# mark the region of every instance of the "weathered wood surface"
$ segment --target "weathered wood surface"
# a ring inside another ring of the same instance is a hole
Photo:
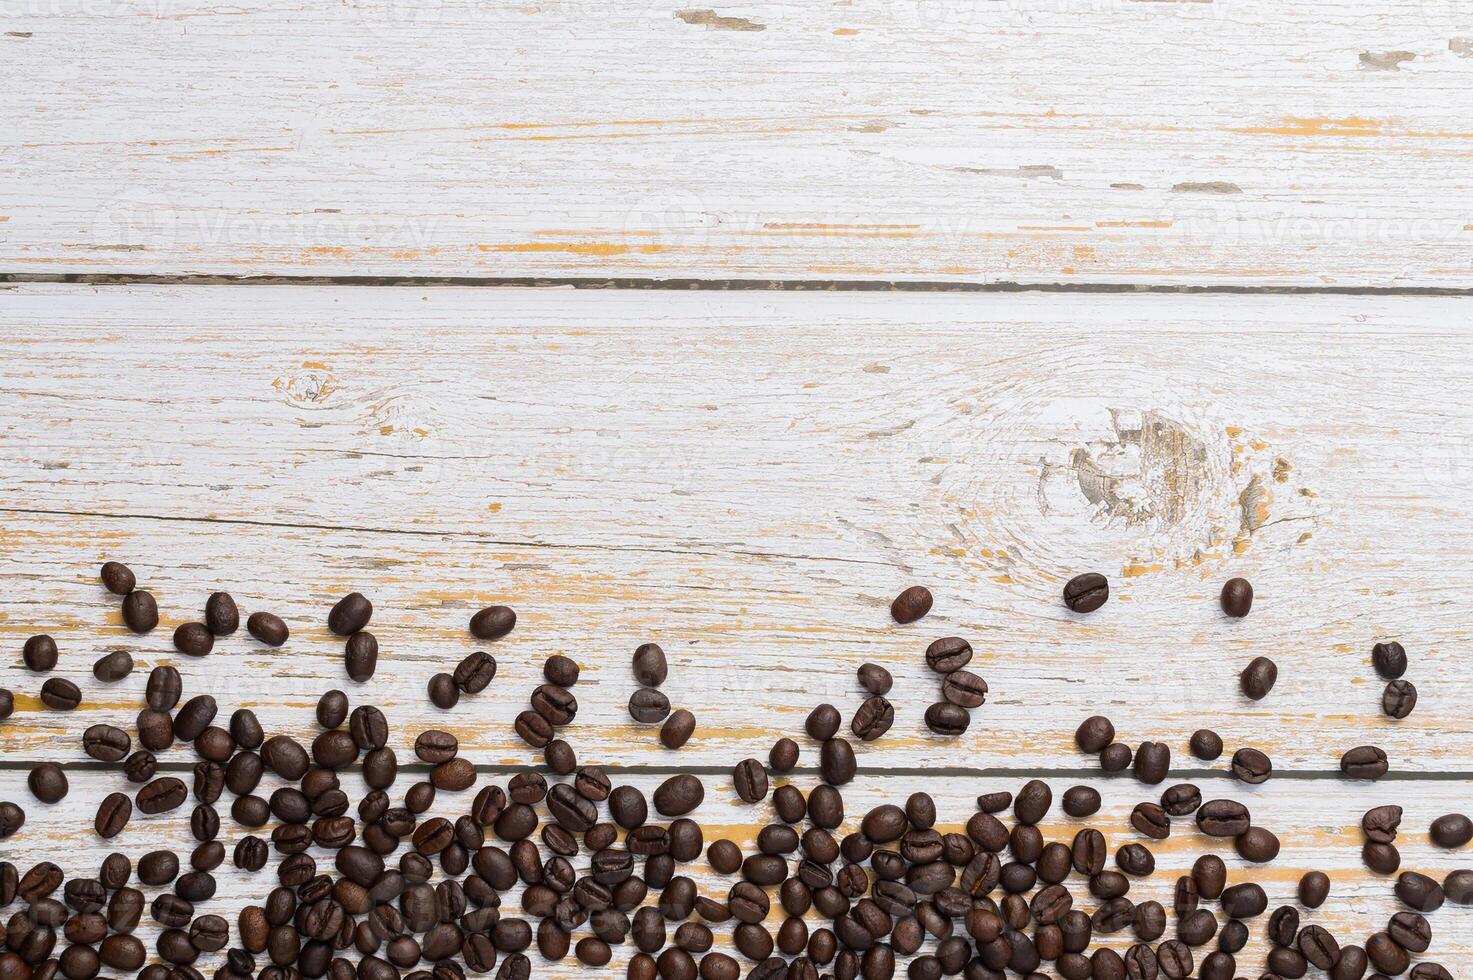
[[[1222,842],[1199,833],[1190,818],[1177,818],[1168,841],[1147,841],[1128,826],[1133,803],[1158,796],[1157,790],[1123,778],[1082,780],[1101,791],[1107,803],[1098,815],[1085,819],[1068,818],[1057,808],[1040,827],[1046,839],[1067,842],[1084,826],[1102,830],[1114,850],[1129,842],[1145,843],[1157,857],[1156,874],[1133,881],[1129,897],[1138,902],[1154,899],[1170,909],[1173,884],[1202,853],[1217,853],[1229,864],[1229,881],[1256,880],[1269,892],[1270,908],[1294,903],[1297,880],[1308,870],[1325,871],[1332,879],[1331,900],[1319,911],[1303,911],[1303,924],[1317,923],[1331,930],[1342,943],[1361,943],[1402,907],[1392,892],[1393,879],[1373,875],[1360,864],[1359,815],[1370,806],[1394,801],[1407,807],[1399,844],[1404,868],[1443,877],[1448,871],[1473,864],[1473,853],[1441,850],[1427,840],[1426,826],[1438,814],[1466,808],[1472,786],[1467,780],[1422,782],[1411,793],[1405,784],[1357,787],[1329,780],[1273,780],[1257,788],[1215,779],[1203,785],[1208,798],[1226,797],[1241,800],[1282,838],[1283,852],[1273,864],[1251,867]],[[72,773],[73,791],[64,802],[48,807],[28,799],[21,771],[0,771],[0,798],[27,798],[31,816],[21,835],[4,842],[8,857],[33,853],[24,843],[45,840],[46,855],[72,874],[93,874],[108,852],[120,849],[137,857],[155,848],[178,849],[189,839],[187,806],[171,814],[135,817],[127,829],[111,842],[102,841],[90,830],[90,815],[106,792],[131,789],[121,776]],[[937,800],[938,830],[961,830],[982,792],[1019,789],[1021,778],[863,776],[844,788],[847,829],[853,829],[866,810],[882,802],[898,802],[915,789],[925,789]],[[706,802],[692,815],[704,825],[706,843],[724,837],[737,842],[746,854],[755,853],[755,833],[773,818],[770,802],[749,806],[737,801],[727,777],[706,777]],[[1448,905],[1430,916],[1435,943],[1421,959],[1441,962],[1460,978],[1473,968],[1473,909]],[[231,922],[242,905],[259,902],[276,881],[269,869],[251,876],[226,866],[217,895],[197,909],[226,916]],[[733,880],[714,873],[703,858],[679,869],[695,879],[702,894],[722,898]],[[1239,958],[1239,975],[1255,976],[1262,972],[1266,948],[1261,921],[1255,923],[1253,943]],[[428,815],[456,818],[469,804],[473,791],[440,795]],[[650,794],[662,777],[648,774],[616,775],[613,782],[634,784]],[[1069,879],[1079,907],[1092,912],[1097,904],[1076,874]],[[1122,951],[1133,941],[1130,929],[1099,940]],[[222,839],[230,850],[244,832],[226,818]],[[592,976],[571,960],[550,975]],[[715,926],[719,949],[729,949],[730,924]],[[354,800],[364,789],[351,773],[342,783]],[[151,944],[158,928],[146,917],[140,933]],[[1074,780],[1050,779],[1056,799]],[[774,931],[783,919],[776,901],[767,925]],[[796,777],[791,781],[807,792],[814,783],[813,777]],[[522,914],[515,898],[503,905],[504,915]],[[634,950],[628,946],[617,954],[620,968]],[[481,777],[505,785],[505,772]],[[262,789],[273,789],[279,782],[268,775]]]
[[[884,742],[860,749],[864,768],[1090,769],[1071,739],[1077,722],[1098,710],[1116,717],[1123,740],[1164,739],[1187,767],[1186,738],[1202,724],[1270,753],[1281,772],[1332,773],[1343,750],[1369,742],[1386,747],[1396,774],[1473,772],[1467,620],[1457,571],[1469,562],[1473,348],[1464,301],[1348,298],[1012,297],[586,293],[551,291],[28,287],[0,293],[0,499],[6,527],[0,629],[20,710],[3,728],[7,761],[40,759],[83,723],[133,716],[148,667],[179,662],[191,690],[260,710],[272,727],[309,735],[316,695],[333,685],[386,707],[405,749],[420,726],[452,723],[477,763],[524,763],[533,758],[508,728],[555,651],[586,665],[571,739],[589,762],[719,768],[758,755],[824,699],[849,715],[860,701],[853,670],[870,659],[895,673],[899,720]],[[921,653],[933,637],[967,636],[992,693],[964,738],[950,743],[925,733],[920,714],[938,693]],[[288,619],[295,636],[280,652],[237,634],[204,660],[181,662],[169,636],[217,587]],[[673,660],[668,693],[700,718],[698,737],[676,754],[627,718],[629,652],[647,639],[662,642]],[[502,666],[491,691],[443,715],[426,702],[425,682],[474,648],[468,615],[491,601],[518,608],[517,631],[490,647]],[[371,595],[382,657],[370,684],[351,684],[324,621],[331,602],[353,588]],[[38,679],[19,668],[19,646],[35,631],[52,632],[89,702],[73,717],[37,710]],[[129,635],[95,573],[104,558],[125,559],[160,600],[165,624],[147,638]],[[1368,648],[1386,636],[1407,644],[1422,702],[1402,723],[1383,718]],[[1086,568],[1109,574],[1115,594],[1098,614],[1076,618],[1059,604],[1060,583]],[[889,622],[887,601],[909,583],[928,583],[939,597],[932,616],[907,628]],[[1279,661],[1279,686],[1260,704],[1239,694],[1236,674],[1258,653]],[[1221,581],[1241,573],[1259,590],[1252,616],[1229,622],[1215,605]],[[94,681],[91,662],[115,647],[132,651],[140,669],[117,686]]]
[[[102,4],[63,0],[6,10],[0,141],[0,269],[7,272],[595,276],[1466,287],[1473,260],[1467,95],[1473,82],[1473,27],[1453,0],[1256,4],[1240,2],[1090,3],[859,0],[851,4],[751,4],[713,9],[563,0],[519,5],[403,0],[308,5],[268,0],[222,7],[197,0]]]

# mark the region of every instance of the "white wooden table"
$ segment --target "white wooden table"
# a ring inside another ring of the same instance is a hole
[[[337,5],[63,2],[4,13],[0,177],[0,623],[17,713],[0,727],[0,794],[31,814],[0,857],[91,872],[110,849],[90,829],[97,799],[126,784],[81,755],[78,733],[92,722],[131,723],[150,667],[174,662],[192,692],[258,711],[270,730],[311,737],[316,696],[330,686],[387,711],[402,762],[422,727],[450,727],[488,780],[540,759],[509,731],[548,654],[562,651],[584,665],[571,739],[582,758],[648,790],[676,767],[706,774],[708,834],[750,842],[768,812],[733,802],[730,765],[794,734],[815,702],[857,708],[856,665],[875,660],[895,673],[896,728],[861,752],[849,812],[927,788],[950,826],[964,823],[978,794],[1038,777],[1101,788],[1107,808],[1089,822],[1125,843],[1131,805],[1159,794],[1125,776],[1104,779],[1071,739],[1080,719],[1105,712],[1126,741],[1166,740],[1180,777],[1248,803],[1285,844],[1279,861],[1255,872],[1277,906],[1311,867],[1331,873],[1335,898],[1312,917],[1348,943],[1379,929],[1398,903],[1360,863],[1359,814],[1379,802],[1404,804],[1403,867],[1439,874],[1473,863],[1426,840],[1432,817],[1473,807],[1473,680],[1464,570],[1473,556],[1473,188],[1468,173],[1473,21],[1444,0],[1358,4],[912,2],[685,8],[564,2],[502,7],[408,0]],[[923,647],[951,633],[971,638],[992,693],[962,739],[938,740],[920,722],[936,690]],[[441,713],[425,699],[426,680],[474,648],[466,617],[491,601],[519,610],[491,691]],[[289,621],[294,637],[278,652],[238,634],[201,661],[177,656],[169,637],[218,588]],[[671,697],[697,714],[697,737],[677,753],[628,720],[629,652],[652,639],[671,655]],[[371,683],[349,682],[325,611],[353,588],[372,597],[382,658]],[[1276,778],[1255,789],[1187,756],[1186,739],[1200,725],[1273,756]],[[46,631],[87,702],[70,717],[41,709],[19,646]],[[164,623],[146,638],[129,634],[95,572],[105,558],[125,560],[160,601]],[[1385,637],[1405,643],[1422,699],[1410,719],[1386,720],[1368,650]],[[1473,974],[1473,908],[1435,913],[1433,957],[1461,977]],[[1180,822],[1134,897],[1159,897],[1211,842]],[[1110,575],[1111,603],[1084,620],[1059,604],[1061,582],[1083,569]],[[1339,754],[1367,742],[1387,749],[1393,773],[1375,785],[1340,780]],[[116,845],[134,854],[188,836],[179,817],[136,819]],[[72,795],[48,808],[24,788],[31,765],[67,758]],[[936,592],[932,616],[906,628],[888,620],[888,599],[916,581]],[[1279,686],[1259,704],[1239,694],[1236,674],[1258,653],[1280,663]],[[1226,620],[1215,595],[1231,575],[1250,577],[1259,596],[1247,620]],[[221,915],[264,893],[266,880],[222,871]],[[114,648],[131,651],[138,670],[114,686],[93,680],[91,662]],[[1084,824],[1055,812],[1043,830],[1064,838]],[[816,747],[803,738],[802,787],[815,782]],[[538,975],[583,975],[571,960]]]

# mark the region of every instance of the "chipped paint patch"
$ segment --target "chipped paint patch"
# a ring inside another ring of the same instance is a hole
[[[1175,184],[1171,189],[1175,193],[1237,194],[1242,193],[1241,188],[1235,183],[1224,181],[1211,181],[1207,182],[1183,182]]]
[[[1415,52],[1400,50],[1379,52],[1361,52],[1359,56],[1359,67],[1363,70],[1388,71],[1399,71],[1402,64],[1415,58]]]
[[[762,31],[766,29],[766,25],[755,22],[747,18],[718,15],[713,9],[687,9],[675,11],[675,17],[691,25],[704,26],[711,29],[742,31]]]
[[[1473,38],[1456,37],[1449,40],[1448,49],[1456,56],[1462,58],[1468,58],[1473,57]]]

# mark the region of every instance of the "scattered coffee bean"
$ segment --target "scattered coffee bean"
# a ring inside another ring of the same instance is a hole
[[[966,709],[947,701],[942,701],[931,705],[925,712],[924,719],[927,726],[934,733],[950,737],[963,734],[970,725],[971,717]]]
[[[1220,605],[1225,614],[1231,617],[1238,618],[1245,617],[1249,612],[1253,602],[1254,594],[1252,586],[1245,578],[1236,577],[1229,580],[1223,585],[1220,596]]]
[[[76,684],[67,679],[54,677],[49,679],[42,685],[40,699],[46,707],[59,711],[72,711],[81,704],[81,693]]]
[[[65,774],[60,767],[52,763],[41,763],[30,770],[27,783],[32,794],[42,803],[55,804],[65,797],[69,789],[69,783]]]
[[[1253,659],[1240,675],[1240,683],[1243,693],[1252,700],[1261,700],[1269,694],[1275,685],[1277,678],[1277,666],[1270,658],[1261,656]]]
[[[94,829],[99,836],[108,839],[115,837],[122,831],[130,819],[132,812],[132,802],[126,794],[115,792],[105,797],[99,805],[94,822]]]
[[[483,651],[474,651],[459,662],[452,674],[452,679],[461,692],[467,694],[478,694],[487,688],[496,676],[498,665],[495,659],[489,654]]]
[[[283,620],[273,614],[265,612],[257,612],[250,615],[247,620],[247,630],[253,638],[269,646],[278,647],[286,643],[289,637],[289,629]]]
[[[1343,755],[1340,764],[1342,773],[1350,779],[1375,780],[1385,775],[1389,769],[1389,763],[1385,752],[1378,747],[1370,746],[1361,746],[1350,750]]]
[[[1109,585],[1106,577],[1098,573],[1089,572],[1078,575],[1068,581],[1063,590],[1064,604],[1075,613],[1090,613],[1101,607],[1109,598]]]
[[[460,690],[449,673],[440,672],[432,675],[427,686],[427,692],[431,703],[442,710],[449,710],[457,705],[460,695]]]
[[[964,708],[974,709],[984,704],[989,686],[983,678],[967,670],[956,670],[946,675],[942,680],[941,692],[944,699]]]
[[[857,675],[860,686],[872,695],[884,695],[889,692],[893,684],[892,674],[885,667],[872,663],[865,663],[858,668]]]
[[[651,687],[644,687],[636,690],[631,696],[628,703],[628,712],[633,719],[641,723],[652,724],[664,721],[670,713],[670,704],[668,698],[661,692]]]
[[[504,637],[514,629],[517,619],[515,611],[508,606],[500,605],[493,605],[480,610],[471,617],[469,624],[469,631],[480,640],[492,641]]]
[[[232,596],[228,592],[219,591],[211,594],[206,601],[205,610],[205,624],[211,634],[218,637],[231,635],[239,629],[240,619],[238,608]]]
[[[789,772],[796,766],[800,756],[800,749],[798,745],[793,739],[784,737],[777,740],[769,751],[769,766],[774,772],[785,773]]]
[[[1312,871],[1306,873],[1301,877],[1298,887],[1298,897],[1301,904],[1310,909],[1318,909],[1328,897],[1330,889],[1330,878],[1322,872]]]
[[[1441,886],[1436,880],[1417,872],[1403,872],[1398,878],[1395,889],[1398,898],[1409,907],[1421,912],[1433,912],[1444,904],[1445,896]]]
[[[1405,674],[1408,664],[1406,652],[1401,644],[1396,641],[1377,642],[1372,649],[1373,666],[1382,677],[1391,680],[1398,679]]]
[[[937,673],[945,675],[961,669],[972,660],[973,650],[970,644],[962,638],[953,636],[937,639],[930,644],[925,653],[927,665]]]
[[[1169,773],[1170,765],[1170,749],[1162,742],[1143,742],[1136,751],[1134,761],[1134,773],[1137,779],[1148,784],[1155,785],[1165,780]]]
[[[152,594],[143,590],[135,590],[126,595],[122,603],[122,615],[124,622],[133,633],[146,634],[158,625],[159,615],[156,601]]]
[[[58,648],[53,638],[45,634],[38,634],[27,639],[23,646],[23,661],[27,668],[35,672],[47,672],[53,669],[58,661]]]
[[[1417,703],[1417,688],[1408,680],[1393,680],[1388,683],[1382,695],[1381,706],[1384,714],[1394,719],[1404,719],[1412,713]]]
[[[173,636],[173,642],[176,649],[188,656],[201,657],[209,654],[213,646],[214,635],[203,623],[187,622],[177,627]]]
[[[1223,742],[1216,732],[1208,729],[1199,729],[1192,735],[1189,747],[1192,755],[1199,759],[1206,761],[1213,761],[1220,757],[1223,751]]]
[[[1128,745],[1118,742],[1114,742],[1102,749],[1099,757],[1102,770],[1108,773],[1115,773],[1123,771],[1130,766],[1134,758],[1135,753]]]
[[[104,655],[93,664],[93,675],[100,681],[106,683],[114,683],[123,679],[130,675],[134,667],[133,657],[126,650],[118,650]]]
[[[887,699],[880,695],[872,695],[861,704],[851,721],[850,729],[857,738],[867,742],[876,740],[886,733],[893,724],[895,715],[893,707]],[[955,699],[947,698],[955,703]]]
[[[1076,742],[1085,753],[1097,754],[1113,742],[1115,735],[1114,725],[1104,716],[1095,715],[1086,719],[1076,730]]]
[[[345,670],[349,678],[355,682],[362,683],[371,679],[376,671],[379,649],[376,638],[372,633],[360,630],[352,633],[345,642],[344,657]]]
[[[1074,786],[1065,791],[1062,800],[1062,805],[1065,812],[1069,816],[1079,818],[1091,816],[1099,811],[1102,802],[1100,793],[1091,787],[1083,786]]]
[[[1234,776],[1245,783],[1259,784],[1267,781],[1272,774],[1272,763],[1268,756],[1260,750],[1252,748],[1244,748],[1237,751],[1232,758],[1231,769]]]
[[[699,778],[689,774],[680,774],[667,779],[654,791],[653,800],[657,812],[666,817],[682,816],[697,808],[704,798],[704,788]]]
[[[661,727],[659,739],[666,749],[678,749],[687,744],[694,732],[696,723],[694,715],[689,710],[683,708],[672,711]]]
[[[136,588],[136,579],[133,572],[124,564],[114,561],[108,561],[101,566],[100,577],[105,587],[115,595],[126,596]]]
[[[1450,849],[1462,847],[1473,840],[1473,820],[1461,813],[1451,813],[1439,817],[1432,821],[1430,828],[1430,837],[1437,846]]]
[[[733,772],[733,784],[738,797],[745,803],[755,803],[765,798],[768,791],[768,777],[761,763],[755,759],[747,759],[738,763]]]
[[[892,617],[896,623],[907,624],[915,622],[928,614],[933,604],[933,597],[930,591],[922,586],[911,586],[902,591],[892,602],[890,609]]]

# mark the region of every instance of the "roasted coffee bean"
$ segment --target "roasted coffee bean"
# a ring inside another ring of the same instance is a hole
[[[947,675],[964,668],[973,659],[973,649],[965,639],[953,636],[937,639],[928,646],[925,655],[927,665],[936,673]]]
[[[1372,808],[1364,813],[1361,820],[1362,830],[1368,840],[1379,843],[1391,843],[1396,839],[1399,826],[1403,816],[1403,808],[1397,805],[1389,804]]]
[[[1400,855],[1398,849],[1393,845],[1369,841],[1362,847],[1362,859],[1366,866],[1371,870],[1379,874],[1387,875],[1395,873],[1400,868]]]
[[[1223,585],[1220,596],[1220,605],[1226,615],[1237,618],[1245,617],[1251,609],[1254,595],[1252,585],[1245,579],[1238,576],[1229,580]]]
[[[131,747],[131,740],[126,731],[114,726],[103,724],[99,724],[88,727],[83,735],[83,750],[91,758],[110,763],[121,761],[128,755]]]
[[[101,566],[100,575],[101,581],[108,590],[116,595],[125,596],[132,592],[136,586],[136,579],[133,572],[124,564],[114,561],[108,561]]]
[[[1339,945],[1332,935],[1318,925],[1312,924],[1303,928],[1298,935],[1297,944],[1300,952],[1310,964],[1321,970],[1328,970],[1339,957]]]
[[[1329,972],[1330,980],[1361,980],[1365,975],[1369,965],[1368,958],[1363,948],[1352,945],[1341,947],[1339,958]]]
[[[147,750],[140,750],[133,753],[122,762],[122,769],[126,779],[134,783],[144,783],[153,778],[157,769],[157,760],[153,753]]]
[[[414,748],[416,756],[426,763],[438,764],[456,757],[458,750],[458,741],[455,736],[447,732],[431,729],[420,733],[415,742]]]
[[[1424,916],[1416,912],[1402,911],[1394,914],[1389,921],[1386,931],[1397,943],[1410,952],[1423,953],[1430,947],[1432,936],[1431,925]]]
[[[1328,896],[1330,888],[1330,879],[1322,872],[1312,871],[1304,874],[1301,879],[1298,886],[1298,897],[1301,904],[1310,909],[1317,909],[1322,905]]]
[[[136,718],[136,727],[140,744],[146,749],[156,752],[165,750],[172,745],[174,738],[173,720],[166,712],[149,709],[143,709]]]
[[[145,635],[158,625],[159,617],[157,603],[152,594],[144,590],[135,590],[125,595],[121,607],[122,617],[125,623],[132,632]]]
[[[1161,974],[1171,980],[1183,980],[1191,975],[1194,967],[1193,959],[1190,949],[1185,943],[1175,940],[1168,940],[1157,947],[1156,954]]]
[[[1376,780],[1385,775],[1389,769],[1389,763],[1385,752],[1375,746],[1361,746],[1350,750],[1343,755],[1340,763],[1342,773],[1350,779]]]
[[[1251,826],[1251,817],[1247,808],[1234,800],[1218,799],[1203,803],[1196,813],[1196,819],[1199,829],[1207,835],[1217,837],[1235,837],[1244,832]]]
[[[100,681],[106,683],[113,683],[121,680],[130,675],[134,668],[134,662],[132,657],[127,651],[119,650],[104,655],[94,662],[92,673]]]
[[[64,678],[52,677],[45,681],[41,688],[40,699],[46,707],[59,711],[72,711],[81,704],[81,693],[76,684]]]
[[[1118,742],[1114,742],[1104,748],[1099,755],[1101,769],[1108,773],[1115,773],[1123,771],[1130,766],[1134,758],[1135,753],[1128,745]]]
[[[42,803],[54,804],[65,798],[69,789],[69,782],[63,770],[53,763],[42,763],[32,768],[28,776],[27,784],[32,794]]]
[[[178,671],[174,667],[165,665],[152,668],[146,683],[145,698],[148,708],[157,711],[170,711],[178,704],[182,690],[182,681]]]
[[[187,798],[188,792],[184,782],[174,777],[160,777],[145,785],[138,791],[136,799],[139,811],[145,814],[156,814],[170,811],[183,804]]]
[[[208,597],[205,607],[205,625],[213,636],[228,636],[237,631],[240,621],[238,607],[228,592],[216,591]]]
[[[1198,858],[1194,864],[1192,875],[1202,899],[1217,900],[1224,891],[1226,879],[1226,865],[1217,855],[1207,854]]]
[[[1385,932],[1378,932],[1369,937],[1365,946],[1365,950],[1371,963],[1379,973],[1389,976],[1398,976],[1407,971],[1410,961],[1409,954]]]
[[[1084,720],[1076,730],[1075,739],[1081,750],[1090,754],[1097,754],[1113,742],[1115,735],[1115,728],[1108,718],[1096,714]]]
[[[987,682],[978,675],[965,670],[958,670],[945,675],[941,685],[941,691],[944,699],[963,708],[974,709],[984,704],[988,690]]]
[[[1158,805],[1142,801],[1133,809],[1130,819],[1131,826],[1145,836],[1155,840],[1164,840],[1170,836],[1171,826],[1170,820],[1164,809]]]
[[[1461,813],[1450,813],[1437,818],[1430,825],[1430,837],[1437,846],[1450,849],[1461,847],[1473,840],[1473,820]]]
[[[1277,679],[1277,666],[1270,658],[1259,656],[1252,660],[1240,675],[1240,685],[1243,692],[1247,697],[1255,701],[1263,699],[1272,691]]]
[[[344,652],[345,671],[350,679],[359,683],[365,682],[373,677],[377,666],[379,647],[375,636],[367,630],[351,633],[345,643]]]
[[[666,780],[654,791],[653,800],[657,812],[664,816],[679,816],[689,813],[698,807],[704,798],[704,788],[699,778],[690,774],[679,774]]]
[[[1412,713],[1417,703],[1417,688],[1408,680],[1395,680],[1388,683],[1382,695],[1381,704],[1383,713],[1394,719],[1404,719]]]
[[[1076,613],[1090,613],[1101,607],[1109,598],[1109,585],[1105,575],[1088,571],[1072,578],[1065,584],[1063,591],[1063,601],[1070,610]]]
[[[213,647],[214,635],[205,624],[194,622],[186,622],[177,627],[173,635],[173,642],[176,649],[187,656],[201,657],[210,653]]]
[[[891,673],[883,666],[872,663],[865,663],[860,666],[857,671],[858,682],[863,689],[873,695],[884,695],[888,693],[893,685],[893,679]]]
[[[14,698],[13,693],[8,689],[0,688],[0,722],[12,716],[14,709]]]
[[[331,631],[340,636],[349,636],[362,630],[369,624],[373,611],[372,603],[364,595],[355,591],[341,598],[334,606],[328,615],[328,626]]]
[[[23,645],[23,661],[26,667],[34,672],[47,672],[53,669],[58,661],[58,648],[52,636],[44,634],[30,636]]]
[[[1261,886],[1253,882],[1245,882],[1230,886],[1223,890],[1221,897],[1221,906],[1225,914],[1233,918],[1241,919],[1255,917],[1263,912],[1267,905],[1267,897]]]
[[[132,816],[132,802],[126,794],[115,792],[105,797],[99,805],[94,822],[94,829],[101,838],[110,839],[120,834]],[[3,829],[4,820],[0,818],[0,838],[8,836]]]
[[[535,748],[540,748],[549,744],[553,739],[554,731],[551,725],[538,712],[527,710],[520,713],[514,721],[514,728],[518,735],[529,745]]]
[[[257,612],[250,615],[247,620],[247,630],[255,639],[269,646],[278,647],[284,644],[288,640],[290,633],[285,622],[273,614],[265,612]]]
[[[1401,644],[1396,641],[1377,642],[1372,648],[1372,661],[1377,672],[1384,678],[1392,680],[1400,678],[1405,674],[1408,664],[1406,652]]]
[[[1074,786],[1065,791],[1062,800],[1063,809],[1067,815],[1078,818],[1090,816],[1098,812],[1101,805],[1101,797],[1098,791],[1090,787],[1084,786]]]
[[[844,785],[853,780],[857,770],[857,762],[851,745],[846,739],[835,737],[823,743],[820,750],[820,773],[825,782],[834,786]]]
[[[184,741],[191,742],[198,738],[213,721],[217,713],[217,705],[215,699],[208,695],[201,695],[187,701],[176,714],[173,720],[173,735]]]
[[[768,790],[768,777],[761,763],[755,759],[747,759],[738,763],[733,771],[733,785],[738,796],[744,803],[755,803],[766,798]]]
[[[1027,825],[1036,825],[1046,816],[1052,804],[1052,791],[1045,782],[1034,779],[1025,784],[1016,796],[1014,803],[1014,812],[1019,823]]]
[[[1268,756],[1260,750],[1252,748],[1243,748],[1234,753],[1231,763],[1231,770],[1234,776],[1245,783],[1258,784],[1268,781],[1272,773],[1272,763]]]
[[[963,734],[970,725],[971,717],[966,709],[947,701],[940,701],[927,708],[924,717],[927,727],[936,734],[953,737]]]
[[[266,768],[285,779],[292,781],[300,780],[307,773],[311,763],[308,753],[299,743],[287,736],[278,735],[265,740],[259,753]]]
[[[1409,976],[1414,980],[1453,980],[1452,974],[1439,963],[1423,961],[1412,967]]]
[[[1273,860],[1279,855],[1280,843],[1276,835],[1265,828],[1253,826],[1235,839],[1235,848],[1238,854],[1247,861],[1255,863],[1265,863]]]
[[[1445,897],[1441,885],[1432,878],[1416,872],[1404,872],[1399,876],[1395,888],[1397,896],[1403,903],[1420,912],[1434,911],[1443,905]]]
[[[449,710],[457,705],[460,695],[460,689],[455,685],[453,677],[448,673],[441,672],[433,675],[430,679],[427,686],[427,692],[430,702],[442,710]]]
[[[388,740],[388,723],[386,718],[378,708],[370,705],[361,705],[350,712],[348,730],[356,745],[363,751],[385,748]]]
[[[664,651],[657,643],[644,643],[637,648],[632,657],[632,670],[637,683],[645,687],[657,687],[664,683],[668,675],[668,667]]]
[[[695,717],[689,710],[682,708],[673,711],[665,721],[661,728],[659,737],[663,746],[669,749],[679,749],[687,743],[693,734],[695,727]]]
[[[1134,773],[1137,779],[1145,783],[1154,785],[1164,781],[1169,773],[1170,765],[1170,749],[1164,743],[1147,741],[1141,744],[1136,751],[1134,759]]]
[[[930,591],[922,586],[911,586],[902,591],[891,603],[890,612],[895,622],[901,624],[913,623],[928,614],[933,605],[933,597]]]
[[[651,724],[664,721],[670,713],[670,704],[668,698],[661,692],[651,687],[644,687],[636,690],[631,696],[628,703],[628,712],[633,719],[642,723]]]
[[[516,612],[509,607],[502,605],[493,605],[480,610],[473,615],[469,622],[469,631],[479,639],[490,641],[503,637],[512,631],[517,621]]]
[[[578,705],[576,698],[564,688],[550,684],[543,684],[534,689],[530,699],[531,707],[555,726],[563,726],[572,722],[577,715]]]
[[[1201,795],[1199,789],[1195,785],[1187,783],[1172,785],[1163,792],[1161,799],[1161,807],[1169,816],[1185,816],[1193,813],[1201,806]]]
[[[822,742],[832,738],[836,735],[841,723],[841,717],[837,708],[831,704],[821,703],[813,708],[806,717],[804,725],[805,731],[814,740]]]
[[[872,695],[863,702],[855,713],[850,726],[852,733],[863,741],[872,741],[882,736],[894,723],[894,708],[887,699],[879,695]]]
[[[1223,744],[1221,739],[1214,731],[1207,729],[1198,729],[1192,736],[1190,742],[1190,750],[1193,756],[1204,761],[1212,761],[1220,757],[1223,750]]]
[[[1154,872],[1155,866],[1154,856],[1150,850],[1140,844],[1133,843],[1122,846],[1116,853],[1116,862],[1120,869],[1127,874],[1139,877],[1148,876]]]

